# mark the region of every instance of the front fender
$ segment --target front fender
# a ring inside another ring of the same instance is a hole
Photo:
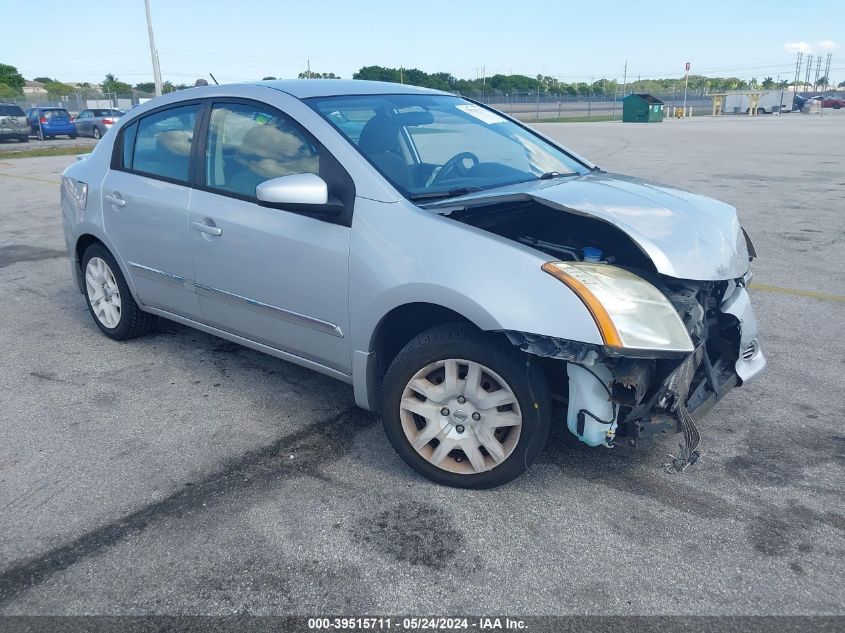
[[[513,330],[600,345],[603,340],[591,315],[582,302],[567,286],[540,269],[551,257],[490,233],[402,203],[386,204],[369,201],[356,205],[350,252],[350,310],[352,349],[369,353],[373,333],[381,320],[393,309],[409,303],[431,303],[457,312],[484,330]]]

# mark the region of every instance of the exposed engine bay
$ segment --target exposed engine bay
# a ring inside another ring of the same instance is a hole
[[[681,471],[697,459],[698,434],[692,417],[701,418],[724,393],[741,382],[734,368],[741,353],[741,325],[738,317],[721,310],[723,304],[734,292],[744,292],[745,280],[701,281],[677,279],[657,273],[654,264],[622,230],[606,222],[576,213],[565,213],[534,201],[525,200],[452,210],[448,217],[521,243],[563,261],[608,263],[631,271],[659,289],[674,306],[694,345],[692,354],[656,354],[622,355],[612,348],[520,332],[505,331],[510,341],[522,350],[548,360],[550,373],[561,375],[555,386],[558,398],[568,403],[567,426],[573,434],[588,445],[611,447],[618,437],[633,442],[656,434],[684,433],[681,454],[674,459],[674,468]]]

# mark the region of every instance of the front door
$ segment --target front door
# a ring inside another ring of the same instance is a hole
[[[297,173],[321,173],[325,165],[334,160],[318,142],[293,120],[267,105],[250,102],[214,102],[211,111],[203,156],[199,156],[198,177],[206,190],[195,190],[190,201],[190,231],[197,292],[206,324],[344,372],[350,373],[350,349],[348,341],[348,273],[349,227],[281,209],[259,206],[254,188],[264,180]]]
[[[188,209],[192,191],[189,185],[190,157],[195,127],[202,105],[189,104],[152,113],[122,129],[122,155],[120,168],[109,170],[102,186],[104,224],[107,236],[114,244],[134,285],[140,301],[145,305],[196,320],[201,318],[198,300],[192,284],[193,268],[190,254]]]

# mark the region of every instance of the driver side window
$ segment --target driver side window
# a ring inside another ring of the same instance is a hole
[[[283,176],[306,173],[320,174],[320,151],[318,143],[298,124],[291,119],[277,112],[254,105],[238,103],[219,103],[212,106],[206,153],[206,184],[210,188],[255,198],[257,185],[267,180]]]

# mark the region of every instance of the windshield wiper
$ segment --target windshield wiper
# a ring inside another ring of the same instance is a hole
[[[460,196],[479,191],[483,191],[481,187],[470,186],[468,187],[460,187],[452,189],[446,192],[425,192],[416,194],[409,196],[409,200],[418,200],[444,198],[448,198]]]

